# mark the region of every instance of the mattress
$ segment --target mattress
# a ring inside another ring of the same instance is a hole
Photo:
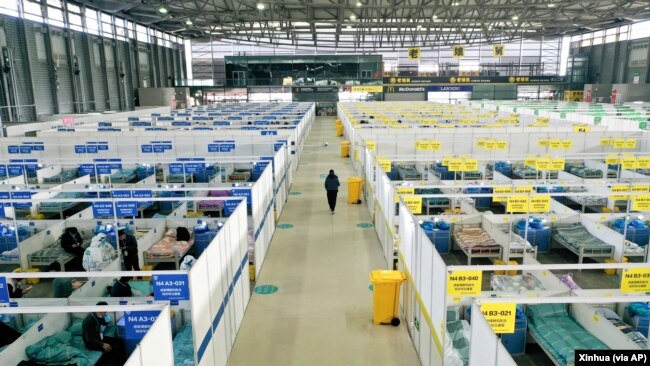
[[[588,332],[567,315],[565,316],[539,317],[529,317],[528,330],[540,342],[540,346],[547,350],[560,365],[565,366],[574,363],[574,353],[576,349],[605,350],[609,349],[605,345]]]
[[[51,177],[45,178],[43,180],[44,183],[59,183],[66,182],[75,178],[79,176],[76,169],[73,170],[64,170],[60,172],[60,173],[56,175]]]
[[[518,292],[523,291],[546,290],[541,283],[536,277],[529,273],[526,273],[522,275],[492,275],[490,281],[492,289],[496,291],[507,291]]]
[[[577,203],[581,205],[590,206],[606,206],[607,204],[607,197],[591,196],[569,196],[568,198]]]
[[[575,225],[563,226],[554,225],[553,232],[553,237],[564,245],[573,248],[578,251],[583,248],[584,253],[596,252],[600,253],[607,252],[613,252],[614,247],[606,243],[592,235],[580,224],[573,224]]]
[[[73,207],[81,202],[42,202],[39,206],[39,211],[43,212],[54,211],[58,211],[62,209]],[[77,192],[61,192],[52,197],[54,199],[70,199],[83,198],[84,194]]]
[[[110,178],[112,182],[118,182],[116,181],[127,182],[136,179],[137,175],[135,169],[123,169],[111,175]]]
[[[595,310],[602,315],[631,340],[635,343],[642,349],[647,349],[647,338],[641,333],[636,330],[631,326],[625,323],[619,315],[615,312],[609,309],[605,308],[598,308]]]
[[[534,249],[532,245],[526,240],[519,235],[513,233],[512,238],[512,239],[509,246],[511,254],[512,253],[522,253],[522,255],[524,251],[529,252],[530,252]]]
[[[54,245],[49,247],[42,249],[29,255],[29,257],[32,262],[49,263],[57,261],[61,258],[65,260],[71,260],[75,255],[65,252],[59,245]]]
[[[190,181],[191,179],[191,174],[169,174],[167,177],[167,182],[172,183],[186,183]]]
[[[446,323],[446,330],[448,333],[448,337],[445,337],[446,342],[445,349],[445,366],[467,366],[469,363],[470,339],[470,333],[471,329],[469,323],[465,320],[459,320],[457,321],[450,321]]]
[[[149,250],[145,251],[145,256],[150,259],[161,258],[167,258],[174,257],[176,252],[181,256],[187,252],[193,246],[193,240],[187,241],[177,241],[175,237],[175,230],[168,230],[164,237],[149,248]]]
[[[454,231],[453,236],[457,244],[466,252],[491,252],[498,253],[501,247],[486,231],[480,228],[464,228],[459,231]]]

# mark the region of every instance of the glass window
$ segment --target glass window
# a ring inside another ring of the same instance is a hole
[[[627,32],[623,32],[619,34],[619,39],[617,40],[622,41],[629,39],[628,38],[628,32],[626,31]]]
[[[47,4],[53,6],[61,8],[62,6],[61,0],[47,0]]]
[[[24,11],[24,15],[25,19],[31,20],[39,22],[43,22],[43,17],[41,5],[42,4],[31,1],[24,1],[23,7]]]
[[[607,35],[605,39],[605,43],[611,43],[616,42],[616,35]]]
[[[73,12],[79,14],[81,13],[81,8],[77,5],[73,5],[75,4],[68,3],[67,5],[67,9],[69,12]]]
[[[63,17],[63,13],[61,9],[50,7],[48,5],[47,11],[48,19],[48,23],[55,26],[64,27],[65,25]]]
[[[99,33],[99,29],[97,17],[97,11],[90,9],[86,8],[85,13],[87,32],[91,34],[98,35]]]
[[[3,14],[12,16],[17,17],[19,16],[18,11],[18,0],[2,0],[4,1],[0,1],[0,14]]]
[[[630,39],[638,39],[643,38],[650,37],[650,21],[642,21],[644,22],[639,22],[632,24],[631,29]]]

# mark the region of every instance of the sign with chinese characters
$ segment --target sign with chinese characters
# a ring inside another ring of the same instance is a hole
[[[414,48],[408,48],[408,60],[420,60],[420,48],[416,47],[412,47]]]
[[[482,271],[478,270],[471,270],[467,271],[454,271],[448,273],[447,284],[447,293],[452,296],[465,295],[477,295],[481,293],[482,283]]]
[[[497,44],[493,45],[493,57],[496,58],[501,58],[505,56],[505,45],[501,44]]]
[[[463,58],[464,58],[465,54],[464,53],[465,49],[464,46],[456,45],[455,44],[452,48],[453,53],[453,57],[458,59]]]
[[[189,300],[188,274],[169,274],[159,275],[153,275],[153,281],[154,299],[158,301],[172,301]]]
[[[482,303],[480,307],[482,313],[495,333],[514,333],[515,329],[516,311],[516,303]]]
[[[139,340],[143,338],[154,323],[159,315],[161,311],[137,311],[133,312],[124,312],[125,330],[125,338],[131,340]]]

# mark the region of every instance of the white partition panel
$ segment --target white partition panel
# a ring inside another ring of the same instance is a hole
[[[253,225],[255,241],[255,253],[256,275],[259,274],[274,232],[275,224],[273,214],[273,177],[271,169],[267,167],[264,172],[259,178],[252,190],[253,208]]]
[[[514,361],[512,357],[508,351],[501,342],[497,342],[497,354],[496,365],[501,366],[517,366],[517,363]]]
[[[170,346],[166,347],[162,345],[172,345],[171,323],[169,307],[167,305],[162,311],[143,339],[140,342],[136,350],[135,354],[139,353],[141,364],[143,366],[151,365],[162,366],[174,366],[174,361],[173,348]],[[132,355],[129,360],[134,357]]]
[[[26,347],[35,343],[46,337],[61,331],[67,329],[70,323],[70,318],[68,314],[52,314],[45,315],[34,324],[18,339],[6,348],[0,355],[0,365],[16,365],[22,361],[28,359],[25,350]]]
[[[189,273],[190,296],[192,328],[196,365],[210,365],[213,358],[213,350],[208,345],[212,338],[211,326],[212,322],[211,315],[213,312],[210,306],[210,297],[219,295],[212,294],[212,289],[209,285],[210,276],[208,270],[208,261],[207,256],[202,255],[195,263]],[[210,292],[205,290],[210,288]]]
[[[447,321],[446,317],[447,309],[446,301],[447,297],[447,275],[446,264],[438,252],[434,250],[433,258],[432,291],[432,307],[429,309],[431,321],[435,329],[432,331],[432,338],[438,348],[432,349],[432,356],[433,364],[438,364],[442,362],[444,355],[443,347],[446,335],[443,325]]]
[[[587,304],[571,304],[571,316],[586,330],[601,341],[611,349],[617,349],[638,350],[642,348],[598,312],[591,306]]]
[[[65,221],[57,221],[57,223],[47,228],[48,229],[35,234],[19,243],[20,259],[21,268],[25,269],[29,268],[28,255],[40,250],[51,245],[56,245],[58,239],[62,234],[65,228]]]
[[[479,304],[473,302],[471,310],[471,324],[470,347],[469,365],[494,366],[502,366],[496,363],[497,359],[497,343],[500,342],[480,310]]]

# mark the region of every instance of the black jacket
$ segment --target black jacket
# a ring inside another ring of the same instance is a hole
[[[338,187],[340,186],[340,183],[337,176],[334,174],[330,174],[326,177],[324,185],[326,190],[331,191],[338,191]]]
[[[129,283],[128,282],[124,283],[118,280],[113,285],[110,292],[110,296],[113,297],[131,297],[133,296],[132,289]]]
[[[120,240],[119,245],[121,250],[123,250],[123,254],[129,257],[133,258],[137,258],[138,254],[138,245],[137,240],[134,235],[126,234],[125,240]]]
[[[81,246],[83,242],[83,240],[79,232],[73,235],[73,234],[66,232],[61,236],[60,242],[64,250],[69,251],[74,250],[71,245],[77,244]]]
[[[103,351],[103,343],[101,333],[101,325],[108,325],[104,319],[96,316],[95,313],[91,313],[87,315],[82,324],[82,338],[85,345],[87,349],[97,351]]]

